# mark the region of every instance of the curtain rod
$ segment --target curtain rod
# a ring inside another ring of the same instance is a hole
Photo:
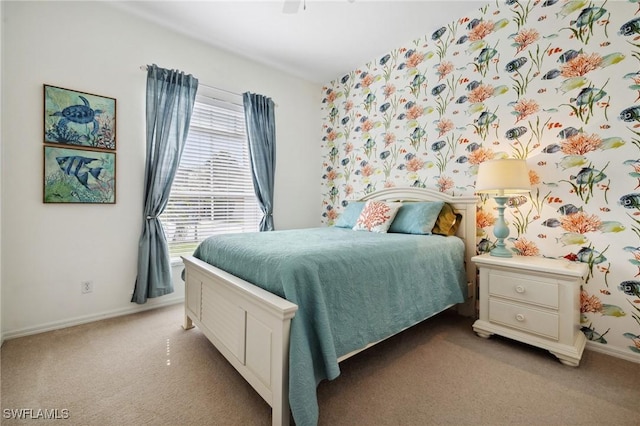
[[[243,95],[242,94],[223,89],[199,83],[199,85],[209,89],[225,92],[232,95],[242,97]],[[145,71],[145,73],[148,69],[148,65],[142,65],[141,67],[140,65],[140,70]]]
[[[224,92],[235,96],[243,97],[243,94],[238,93],[223,89],[199,83],[199,86],[201,86],[212,90]],[[148,70],[148,66],[147,65],[143,65],[139,67],[140,69],[141,70],[146,72]],[[274,102],[274,106],[278,107],[278,104]],[[241,104],[236,104],[239,105],[243,105]]]

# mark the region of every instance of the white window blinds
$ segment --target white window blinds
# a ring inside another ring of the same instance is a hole
[[[191,254],[200,242],[210,236],[223,233],[257,231],[262,216],[253,188],[245,127],[244,112],[242,106],[208,97],[197,96],[190,124],[190,129],[181,160],[171,191],[169,202],[160,219],[164,227],[172,258]]]

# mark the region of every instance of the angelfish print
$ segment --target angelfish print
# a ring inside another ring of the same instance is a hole
[[[82,185],[89,189],[88,182],[89,175],[93,176],[97,180],[103,168],[101,167],[91,167],[89,166],[92,162],[101,160],[79,156],[64,156],[55,158],[61,170],[66,174],[70,176],[75,176]]]

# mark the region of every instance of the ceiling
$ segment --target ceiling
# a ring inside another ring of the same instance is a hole
[[[121,9],[214,46],[271,66],[312,82],[325,84],[394,49],[409,45],[413,40],[425,36],[486,4],[487,0],[415,0],[411,1],[377,0],[259,0],[157,1],[118,1],[109,3]]]

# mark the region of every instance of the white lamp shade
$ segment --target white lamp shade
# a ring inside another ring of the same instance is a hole
[[[499,195],[525,193],[529,192],[531,188],[529,178],[528,169],[525,160],[519,159],[498,159],[483,162],[479,165],[475,188],[477,193],[497,194]]]

